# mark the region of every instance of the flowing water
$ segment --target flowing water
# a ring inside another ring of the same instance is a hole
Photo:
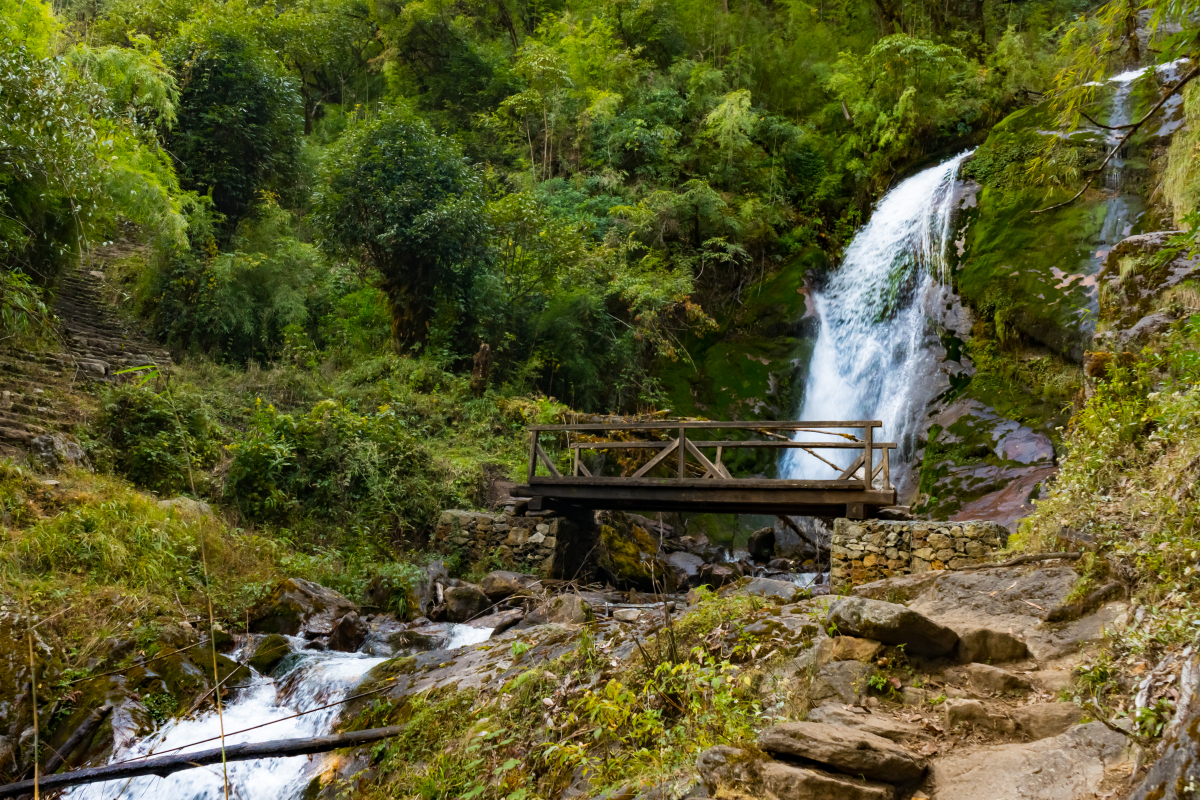
[[[923,411],[931,397],[931,381],[918,379],[936,370],[936,357],[926,345],[931,322],[936,323],[946,304],[946,252],[951,240],[955,176],[967,152],[908,178],[886,194],[847,249],[842,265],[812,297],[820,325],[803,394],[798,420],[880,419],[884,428],[876,431],[877,440],[899,442],[902,452],[893,455],[892,466],[894,477],[912,449]],[[780,465],[780,476],[798,479],[829,479],[837,476],[830,467],[800,450],[788,450]],[[830,437],[801,431],[796,438],[811,441],[834,440]],[[857,453],[847,450],[837,462],[845,467]]]
[[[289,637],[294,651],[287,661],[294,664],[276,679],[254,673],[244,688],[238,689],[224,705],[223,720],[226,745],[318,736],[330,733],[343,707],[335,704],[351,695],[370,669],[387,659],[350,653],[303,650],[305,640]],[[86,785],[67,792],[65,796],[75,800],[224,800],[225,792],[221,765],[182,770],[166,778],[151,776]],[[228,765],[229,797],[244,800],[285,800],[300,797],[312,778],[321,772],[329,756],[317,755],[235,762]],[[214,710],[168,723],[150,737],[116,744],[111,762],[174,752],[194,752],[219,746],[222,721]],[[492,629],[453,624],[445,650],[466,646],[489,639]],[[235,657],[243,662],[251,656],[257,639],[253,637]]]

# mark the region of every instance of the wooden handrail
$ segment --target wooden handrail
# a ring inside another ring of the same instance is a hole
[[[639,423],[594,423],[528,426],[528,430],[533,432],[598,431],[632,431],[698,429],[708,428],[717,429],[743,429],[788,430],[882,427],[883,422],[876,420],[867,421],[807,422],[786,421],[738,421],[716,422],[702,421]]]

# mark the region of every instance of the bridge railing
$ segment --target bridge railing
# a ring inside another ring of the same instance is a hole
[[[727,451],[747,448],[802,451],[829,470],[829,479],[771,480],[773,484],[822,488],[890,491],[890,452],[897,444],[875,441],[875,429],[883,427],[881,420],[858,421],[768,421],[601,423],[531,426],[527,478],[528,484],[625,483],[685,484],[700,481],[762,483],[762,479],[735,478],[723,462]],[[594,476],[583,459],[584,451],[618,451],[623,450],[658,451],[631,475],[616,477]],[[541,444],[542,436],[551,434],[566,439],[564,447],[570,451],[570,475],[563,475]],[[729,439],[726,431],[757,434],[764,438]],[[604,433],[630,436],[643,435],[644,439],[604,439]],[[651,472],[667,470],[670,477],[655,477]],[[844,466],[846,451],[858,454]],[[812,437],[826,437],[815,441],[803,440]]]

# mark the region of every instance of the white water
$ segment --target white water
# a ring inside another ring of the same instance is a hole
[[[292,715],[336,703],[350,696],[369,670],[387,659],[351,653],[299,650],[303,660],[277,680],[254,673],[246,688],[240,690],[224,705],[223,718],[226,745],[318,736],[329,733],[343,708],[340,704],[298,717]],[[225,800],[222,768],[218,765],[181,771],[166,778],[150,776],[133,779],[92,784],[70,790],[63,796],[79,800]],[[311,780],[323,770],[328,756],[318,755],[236,762],[228,764],[229,797],[241,800],[287,800],[299,797]],[[171,721],[148,738],[117,744],[110,763],[170,752],[188,753],[218,747],[222,724],[214,709],[187,719]],[[491,636],[492,629],[450,624],[447,650],[483,642]],[[237,657],[244,662],[253,653],[253,641]],[[291,639],[294,648],[304,647],[304,640]],[[235,732],[273,722],[241,734]]]
[[[829,278],[828,284],[811,295],[820,323],[798,420],[881,420],[884,428],[875,430],[876,440],[899,442],[902,451],[892,457],[893,477],[911,450],[923,411],[931,397],[931,382],[922,378],[936,370],[935,356],[925,345],[931,322],[937,322],[949,290],[945,288],[947,248],[950,244],[955,178],[960,164],[970,153],[964,153],[906,179],[886,195],[848,247],[842,265]],[[781,477],[827,479],[837,477],[832,468],[800,450],[788,450],[780,465]],[[832,436],[799,431],[796,440],[835,441]],[[836,463],[847,465],[857,453],[848,450]]]

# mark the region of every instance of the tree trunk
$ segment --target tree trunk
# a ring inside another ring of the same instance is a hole
[[[120,780],[149,775],[164,777],[182,770],[225,762],[313,754],[371,743],[400,734],[407,726],[393,726],[343,734],[308,738],[296,738],[253,744],[244,744],[190,753],[139,759],[45,777],[37,781],[38,787],[43,793],[79,785],[114,780]],[[33,792],[34,780],[28,780],[0,786],[0,798],[13,797]]]

